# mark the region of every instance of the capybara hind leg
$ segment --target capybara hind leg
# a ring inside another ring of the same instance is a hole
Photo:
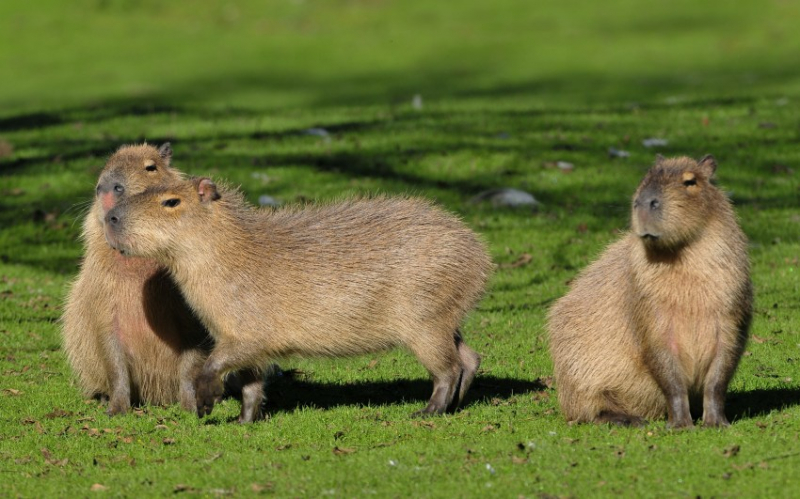
[[[441,414],[447,411],[452,405],[460,375],[454,372],[447,376],[438,376],[434,375],[434,390],[427,406],[423,409],[414,413],[415,416],[425,416],[435,414]]]
[[[455,336],[462,369],[460,383],[458,390],[457,404],[461,404],[476,374],[481,362],[481,357],[464,343],[459,333]]]
[[[457,392],[462,370],[460,360],[460,356],[451,337],[437,346],[429,343],[419,346],[411,345],[412,350],[420,361],[433,376],[433,393],[426,407],[414,415],[441,414],[451,408]]]
[[[594,418],[594,422],[602,424],[605,423],[621,426],[631,426],[638,427],[646,424],[646,420],[640,417],[627,414],[610,411],[602,411]]]
[[[179,370],[179,398],[181,407],[185,410],[192,412],[196,412],[196,399],[195,380],[202,369],[205,361],[205,355],[199,350],[184,351],[181,355]]]
[[[263,412],[262,407],[264,400],[264,376],[262,372],[257,370],[248,370],[240,372],[240,376],[242,381],[242,403],[239,423],[248,423],[263,419]]]

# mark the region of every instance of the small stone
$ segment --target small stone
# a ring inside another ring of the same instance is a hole
[[[495,207],[508,207],[517,208],[522,207],[537,208],[540,204],[531,193],[512,188],[499,188],[485,191],[473,197],[470,202],[474,204],[488,201]]]
[[[261,195],[258,199],[259,205],[262,206],[278,207],[281,203],[274,198],[268,195]]]

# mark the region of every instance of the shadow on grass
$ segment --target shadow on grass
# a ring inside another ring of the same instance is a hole
[[[266,410],[268,414],[293,411],[305,407],[328,409],[346,405],[367,406],[376,406],[406,403],[418,403],[421,410],[432,394],[432,381],[427,379],[384,381],[369,381],[345,384],[315,382],[301,379],[287,371],[285,376],[271,379],[268,383]],[[490,402],[497,399],[504,400],[517,395],[545,390],[545,385],[539,380],[531,381],[519,379],[490,376],[478,376],[474,381],[461,408]]]
[[[800,405],[800,388],[774,388],[772,389],[758,389],[746,392],[737,392],[729,394],[727,398],[727,413],[731,421],[746,419],[763,416],[777,410],[781,410],[788,407]]]

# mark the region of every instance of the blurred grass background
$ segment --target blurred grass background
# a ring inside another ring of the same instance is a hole
[[[3,71],[0,99],[2,114],[69,106],[98,106],[126,102],[235,106],[257,109],[383,104],[408,101],[417,93],[427,100],[469,102],[501,101],[497,105],[521,106],[624,103],[700,97],[721,99],[797,90],[800,40],[796,33],[800,5],[791,1],[651,1],[615,0],[610,2],[501,0],[496,2],[437,2],[377,0],[302,0],[162,2],[151,0],[78,0],[70,3],[42,0],[34,8],[16,0],[0,4],[0,67]]]

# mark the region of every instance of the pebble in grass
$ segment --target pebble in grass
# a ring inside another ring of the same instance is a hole
[[[540,205],[533,195],[524,191],[512,188],[499,188],[485,191],[480,193],[472,198],[470,202],[474,204],[485,202],[489,202],[495,208],[507,207],[514,208],[528,208],[537,209]]]

